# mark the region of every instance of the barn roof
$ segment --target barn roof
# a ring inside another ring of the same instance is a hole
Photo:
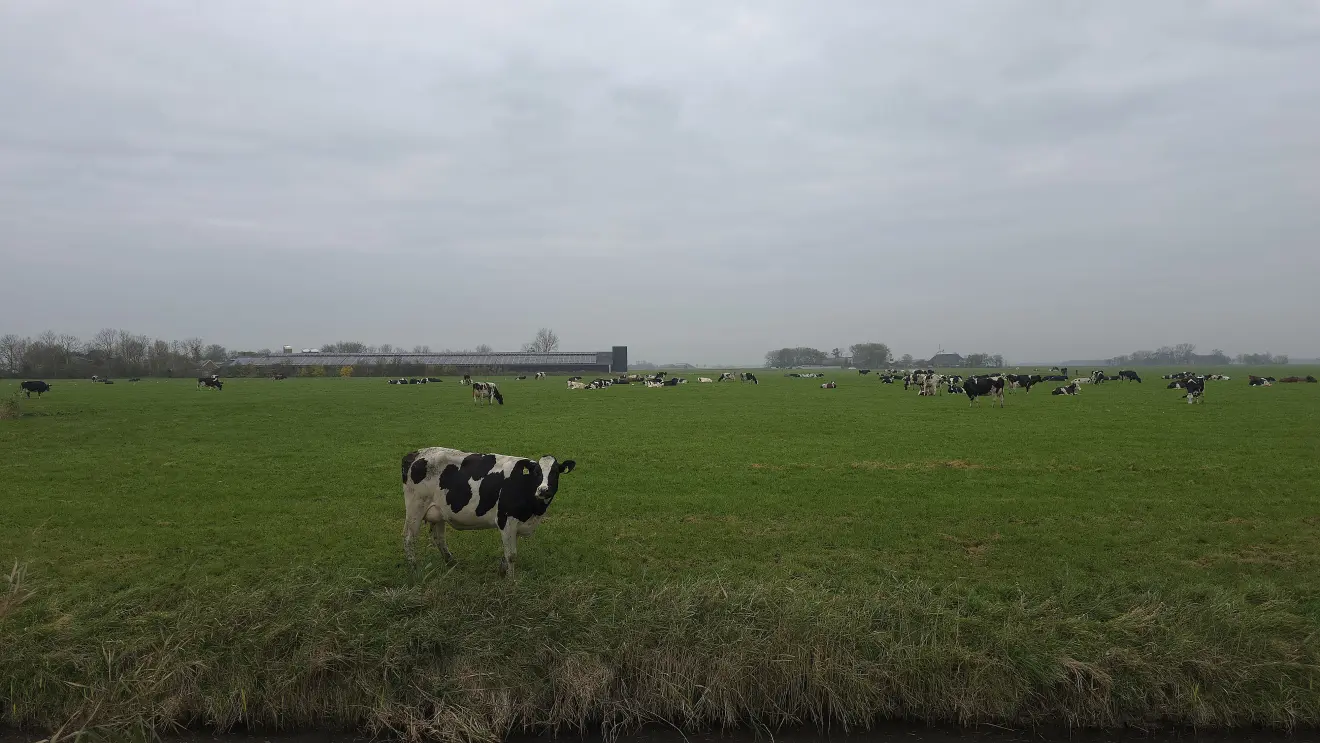
[[[463,366],[486,367],[541,365],[546,367],[609,364],[610,352],[554,352],[550,353],[505,352],[501,353],[393,353],[389,354],[347,353],[313,353],[250,355],[238,356],[228,361],[225,365],[290,366],[331,366],[380,365],[393,363],[441,366]]]

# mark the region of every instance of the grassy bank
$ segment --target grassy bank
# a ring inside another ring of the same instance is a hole
[[[1015,394],[1004,410],[968,409],[965,399],[927,399],[844,373],[837,391],[765,373],[762,384],[568,392],[560,381],[504,383],[505,407],[477,410],[457,386],[390,387],[378,380],[236,380],[217,394],[174,382],[104,387],[68,382],[0,426],[0,559],[25,566],[0,587],[0,723],[41,727],[162,727],[178,724],[350,727],[448,739],[491,738],[528,726],[624,728],[652,720],[684,726],[826,722],[863,726],[879,717],[1106,726],[1125,722],[1287,726],[1320,722],[1320,470],[1320,390],[1314,384],[1250,390],[1239,380],[1212,385],[1205,406],[1189,406],[1161,384],[1105,385],[1073,398]],[[578,460],[540,533],[520,546],[520,580],[497,580],[498,539],[490,532],[450,533],[459,566],[450,571],[430,552],[419,576],[401,566],[398,458],[411,448],[434,444],[521,454],[553,453]]]

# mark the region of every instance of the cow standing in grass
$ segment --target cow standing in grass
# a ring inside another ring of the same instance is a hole
[[[433,447],[407,453],[402,460],[403,493],[405,502],[404,551],[410,564],[416,565],[414,542],[424,522],[430,525],[432,541],[449,565],[456,561],[446,544],[446,525],[462,530],[498,529],[501,533],[504,550],[499,570],[507,577],[513,578],[518,536],[531,536],[542,521],[558,490],[560,476],[572,472],[576,464],[572,459],[561,462],[549,454],[537,460],[497,454],[470,453],[449,448]]]
[[[51,386],[44,381],[36,380],[25,381],[20,384],[20,388],[29,399],[34,391],[39,398],[46,392],[50,390]]]
[[[472,394],[474,402],[479,403],[483,400],[489,405],[497,402],[501,407],[504,403],[504,399],[497,386],[491,382],[472,382]]]

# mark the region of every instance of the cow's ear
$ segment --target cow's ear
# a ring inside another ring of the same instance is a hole
[[[575,467],[575,460],[567,460],[562,462],[560,466],[560,470],[561,474],[571,472]]]

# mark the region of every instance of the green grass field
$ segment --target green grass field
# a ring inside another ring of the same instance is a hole
[[[22,417],[0,421],[0,560],[15,569],[0,591],[0,725],[122,731],[183,725],[351,728],[454,740],[497,737],[527,727],[602,726],[608,733],[653,720],[685,727],[825,722],[864,726],[880,718],[1069,725],[1167,724],[1296,726],[1320,724],[1320,384],[1250,388],[1236,367],[1231,382],[1208,382],[1205,404],[1192,406],[1146,369],[1144,384],[1106,383],[1074,397],[1050,397],[1050,385],[1008,395],[1006,408],[969,408],[966,397],[925,398],[853,373],[833,373],[838,390],[764,370],[760,386],[730,383],[570,392],[562,380],[499,380],[507,405],[478,408],[459,384],[392,387],[381,379],[231,380],[222,392],[199,390],[188,380],[103,385],[59,379],[44,399],[21,399]],[[450,571],[424,540],[417,574],[402,564],[400,459],[408,450],[431,445],[576,460],[538,534],[520,542],[517,580],[500,580],[497,532],[449,532],[458,566]]]

